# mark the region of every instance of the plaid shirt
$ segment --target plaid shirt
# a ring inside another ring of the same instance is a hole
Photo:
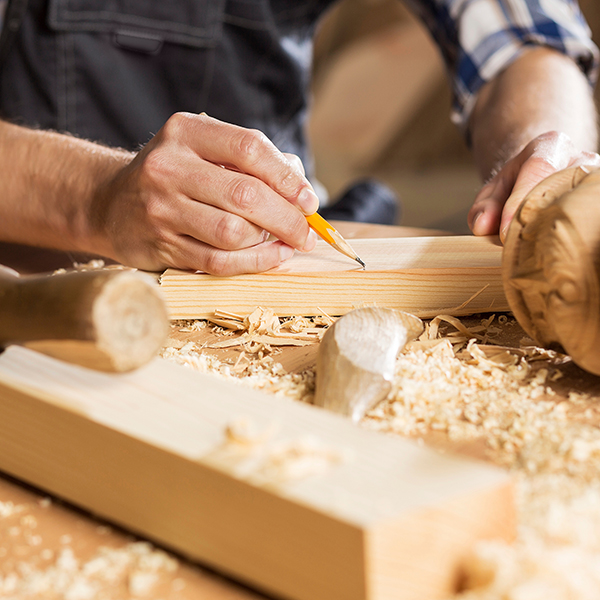
[[[595,84],[598,74],[598,50],[591,40],[591,33],[576,0],[406,0],[428,27],[440,48],[452,80],[453,96],[452,120],[465,132],[479,89],[484,83],[492,79],[529,47],[542,45],[553,48],[573,58],[587,76],[591,85]]]

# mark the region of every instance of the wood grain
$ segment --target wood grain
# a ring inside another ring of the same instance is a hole
[[[295,600],[380,600],[442,598],[453,592],[464,559],[476,539],[491,537],[511,538],[515,533],[511,481],[503,472],[476,462],[438,454],[410,442],[359,429],[345,419],[316,408],[268,396],[242,386],[200,374],[159,359],[133,373],[109,375],[66,364],[19,347],[9,347],[0,358],[0,469],[272,594]]]
[[[519,323],[538,344],[545,346],[561,346],[581,368],[600,375],[600,269],[599,250],[600,212],[597,207],[600,194],[600,171],[581,167],[573,167],[554,174],[536,186],[525,198],[509,228],[503,260],[503,274],[506,296]]]
[[[280,316],[293,315],[344,314],[355,308],[374,306],[400,309],[423,317],[434,316],[442,312],[458,315],[509,310],[503,291],[500,265],[502,248],[496,237],[480,238],[472,236],[438,236],[426,237],[352,240],[352,246],[367,265],[366,270],[359,269],[354,262],[339,254],[324,242],[319,242],[315,251],[309,254],[297,254],[279,267],[262,274],[221,277],[169,269],[160,277],[171,319],[210,317],[216,309],[245,314],[259,306],[269,306]]]

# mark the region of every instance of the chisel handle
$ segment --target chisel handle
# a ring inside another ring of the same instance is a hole
[[[52,275],[19,277],[12,269],[0,268],[0,346],[20,344],[64,360],[103,371],[126,371],[134,369],[148,362],[157,352],[166,339],[169,325],[166,307],[157,284],[147,275],[129,270],[95,270]]]

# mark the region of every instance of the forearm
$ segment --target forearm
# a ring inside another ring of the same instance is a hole
[[[104,244],[93,225],[92,211],[93,195],[97,188],[132,158],[130,154],[120,150],[111,149],[83,140],[51,132],[28,129],[0,121],[0,240],[59,249],[102,253]]]
[[[580,150],[596,151],[598,140],[596,111],[592,92],[586,79],[577,66],[572,60],[550,49],[539,48],[527,52],[496,78],[482,89],[471,117],[470,126],[474,159],[482,177],[485,181],[508,160],[517,154],[536,136],[551,131],[566,133]]]
[[[318,199],[305,175],[298,157],[282,154],[263,133],[219,121],[206,115],[178,113],[171,117],[159,131],[136,155],[56,133],[31,130],[0,122],[0,241],[18,242],[31,245],[99,254],[145,270],[158,270],[171,266],[223,275],[265,271],[279,265],[297,250],[311,251],[316,243],[316,235],[311,233],[305,216],[317,211]],[[277,240],[267,240],[270,232]]]

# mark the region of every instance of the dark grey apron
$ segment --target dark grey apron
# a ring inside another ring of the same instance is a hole
[[[0,117],[26,125],[69,132],[80,137],[133,150],[148,141],[175,111],[205,112],[224,121],[259,129],[268,135],[280,149],[307,158],[304,131],[315,21],[334,0],[10,0],[0,46]]]

